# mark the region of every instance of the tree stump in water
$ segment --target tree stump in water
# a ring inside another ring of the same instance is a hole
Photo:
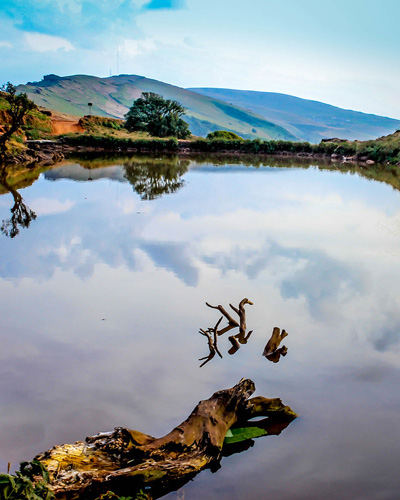
[[[57,446],[35,458],[48,468],[50,479],[49,487],[58,499],[92,499],[109,490],[117,494],[135,497],[136,492],[147,487],[151,488],[151,496],[156,498],[180,487],[205,468],[218,468],[223,452],[224,440],[228,430],[237,426],[262,426],[270,434],[279,434],[297,415],[279,399],[270,399],[259,397],[249,399],[255,389],[254,383],[247,379],[243,379],[232,388],[216,392],[207,400],[200,402],[186,420],[162,438],[156,438],[136,431],[118,427],[113,431],[86,438],[86,442],[79,442]],[[261,416],[269,417],[262,422],[250,423],[249,419]]]

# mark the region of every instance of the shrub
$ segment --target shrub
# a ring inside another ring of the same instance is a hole
[[[39,461],[34,460],[31,462],[23,462],[20,466],[20,471],[15,473],[15,475],[5,474],[0,474],[0,498],[10,500],[54,500],[54,495],[48,487],[49,477],[47,470]],[[43,480],[38,480],[39,476]]]
[[[178,143],[176,138],[155,139],[140,139],[120,138],[109,135],[110,136],[102,136],[86,134],[79,134],[75,135],[69,135],[63,136],[64,141],[70,145],[74,146],[95,147],[114,150],[119,149],[123,150],[132,149],[139,151],[152,151],[156,152],[161,151],[176,151],[178,148]]]
[[[233,132],[224,130],[219,130],[212,132],[207,135],[207,139],[211,139],[230,140],[243,140],[243,138]]]

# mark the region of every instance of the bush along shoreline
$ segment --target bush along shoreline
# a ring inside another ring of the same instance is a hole
[[[174,138],[131,138],[97,134],[69,134],[59,137],[53,141],[30,141],[26,143],[28,150],[16,157],[10,159],[10,163],[41,162],[41,151],[48,160],[53,159],[52,152],[56,153],[57,160],[62,159],[62,155],[72,152],[93,152],[134,153],[138,152],[151,153],[172,153],[179,154],[202,153],[234,155],[255,155],[299,157],[310,158],[322,158],[337,162],[369,164],[379,163],[400,166],[400,130],[391,135],[376,140],[366,141],[348,141],[337,139],[324,139],[318,144],[313,144],[306,142],[296,142],[276,140],[264,141],[260,140],[226,139],[212,138],[214,139],[195,138],[184,140]]]
[[[337,139],[325,139],[318,144],[313,144],[306,142],[297,142],[273,140],[268,141],[254,140],[245,140],[209,139],[197,138],[189,140],[179,140],[175,138],[153,138],[133,139],[99,135],[81,134],[62,136],[61,141],[67,146],[75,150],[89,149],[119,152],[149,152],[186,153],[199,152],[208,153],[257,154],[268,155],[330,158],[335,161],[375,163],[389,163],[395,165],[400,165],[400,130],[391,135],[376,140],[366,141],[348,141]]]
[[[256,154],[330,158],[336,161],[348,161],[372,163],[387,163],[400,165],[400,130],[391,135],[376,140],[366,141],[348,141],[337,139],[324,139],[318,145],[305,142],[280,141],[273,140],[269,141],[253,140],[243,140],[199,139],[193,140],[186,146],[190,151],[212,152],[247,153]]]

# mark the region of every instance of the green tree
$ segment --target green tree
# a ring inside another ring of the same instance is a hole
[[[141,97],[134,101],[132,106],[125,116],[126,120],[125,127],[130,131],[144,131],[153,136],[160,137],[165,137],[172,136],[184,139],[191,135],[188,124],[180,117],[185,114],[186,109],[176,101],[172,100],[167,100],[155,93],[149,92],[143,92]]]
[[[232,140],[243,140],[243,138],[233,132],[224,130],[217,130],[213,132],[212,132],[207,135],[207,139]]]
[[[9,105],[7,112],[9,116],[9,121],[4,125],[5,131],[0,137],[0,151],[3,156],[5,152],[7,142],[11,137],[22,125],[26,114],[31,110],[35,108],[35,104],[29,99],[25,93],[21,94],[17,94],[16,87],[9,82],[7,84],[2,86],[1,89],[3,97],[5,98]]]

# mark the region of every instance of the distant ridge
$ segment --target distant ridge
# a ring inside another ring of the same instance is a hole
[[[284,94],[277,93],[217,88],[189,88],[193,91],[209,97],[222,100],[256,113],[271,121],[282,126],[300,139],[312,142],[318,142],[322,139],[336,137],[352,140],[363,140],[374,139],[380,136],[390,134],[400,128],[400,120],[344,109],[316,101],[304,99]]]
[[[94,115],[122,118],[128,110],[134,100],[141,96],[141,92],[154,92],[160,94],[166,98],[176,100],[188,109],[184,119],[189,123],[193,135],[204,136],[213,131],[220,129],[230,130],[246,138],[297,140],[297,136],[288,131],[283,127],[252,112],[211,97],[204,96],[195,92],[137,75],[122,75],[106,78],[84,75],[78,75],[61,77],[56,75],[46,75],[41,82],[30,82],[17,88],[21,92],[26,92],[35,103],[44,107],[73,115],[82,116],[89,113],[88,103],[92,103],[91,110]]]
[[[343,109],[320,102],[278,93],[228,89],[208,88],[197,88],[185,89],[152,79],[136,75],[121,75],[104,78],[86,75],[77,75],[61,77],[56,75],[46,75],[40,82],[30,82],[17,88],[21,92],[25,92],[37,104],[60,112],[78,116],[89,114],[88,102],[92,103],[91,112],[96,115],[118,118],[123,118],[134,100],[138,98],[142,92],[155,92],[167,98],[176,100],[188,109],[184,119],[189,123],[192,134],[205,137],[209,132],[222,129],[234,132],[245,138],[319,142],[325,138],[337,137],[350,140],[367,140],[390,134],[400,128],[400,120]]]

